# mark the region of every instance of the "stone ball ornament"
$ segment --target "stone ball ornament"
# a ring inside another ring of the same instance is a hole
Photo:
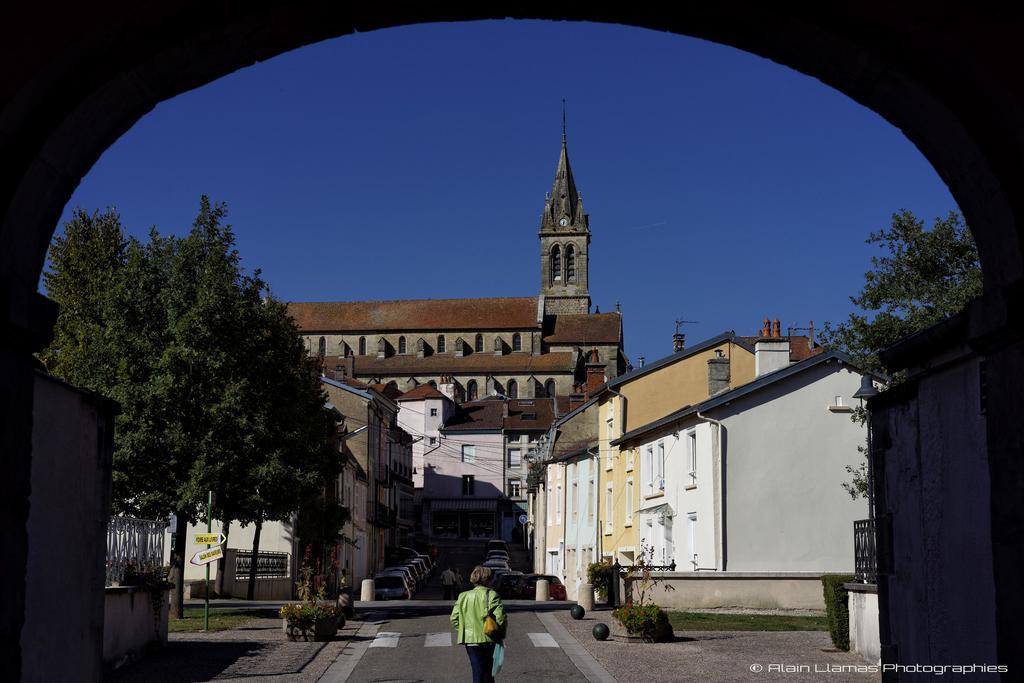
[[[578,605],[573,605],[570,609],[570,614],[573,619],[578,620],[583,618],[585,614],[585,610],[582,606]]]
[[[592,630],[592,634],[594,638],[600,641],[606,641],[610,634],[609,628],[605,623],[599,623],[594,626]]]

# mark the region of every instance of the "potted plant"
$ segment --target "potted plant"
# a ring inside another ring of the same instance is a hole
[[[331,640],[345,620],[340,608],[326,598],[326,586],[324,581],[314,581],[314,569],[305,561],[300,571],[301,579],[295,583],[300,602],[283,606],[279,611],[283,621],[283,629],[287,639],[291,641],[314,641],[321,642]]]
[[[631,579],[632,586],[636,594],[636,600],[629,599],[624,606],[614,610],[612,614],[615,620],[625,630],[626,637],[649,642],[664,642],[672,639],[673,631],[667,615],[664,611],[650,600],[649,591],[660,582],[652,574],[653,548],[642,542],[637,564],[628,569],[627,579]],[[671,590],[671,585],[665,588]]]

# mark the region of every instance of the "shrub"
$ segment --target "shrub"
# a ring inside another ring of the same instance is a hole
[[[587,580],[594,588],[599,598],[603,600],[607,600],[607,588],[612,572],[612,565],[608,562],[596,562],[588,565],[587,570]]]
[[[822,575],[824,598],[830,635],[834,646],[840,650],[849,651],[849,622],[848,593],[843,584],[851,582],[856,578],[852,575],[846,574]]]
[[[656,605],[652,604],[643,605],[629,603],[613,611],[613,617],[632,635],[636,635],[649,642],[658,642],[671,639],[673,631],[666,613]]]

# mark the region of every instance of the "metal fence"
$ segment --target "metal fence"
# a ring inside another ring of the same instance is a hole
[[[164,539],[167,522],[139,519],[128,517],[113,517],[108,520],[107,536],[106,586],[124,580],[125,570],[130,564],[139,567],[149,564],[162,565],[164,561]]]
[[[876,525],[873,519],[854,521],[855,571],[857,580],[872,583],[876,581],[877,566]]]
[[[285,578],[289,576],[290,554],[282,552],[262,551],[258,553],[256,564],[256,578]],[[249,579],[252,563],[252,553],[240,550],[235,554],[235,575],[237,579]]]

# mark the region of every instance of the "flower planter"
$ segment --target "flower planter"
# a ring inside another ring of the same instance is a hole
[[[311,626],[304,626],[296,622],[291,622],[287,619],[283,619],[283,630],[288,641],[296,642],[324,642],[332,640],[339,627],[339,617],[328,617],[315,620]]]
[[[673,637],[673,631],[665,613],[659,610],[659,614],[656,618],[647,621],[648,625],[645,630],[650,634],[646,636],[639,632],[628,631],[614,616],[611,621],[612,635],[618,640],[629,642],[664,642],[671,641]]]

